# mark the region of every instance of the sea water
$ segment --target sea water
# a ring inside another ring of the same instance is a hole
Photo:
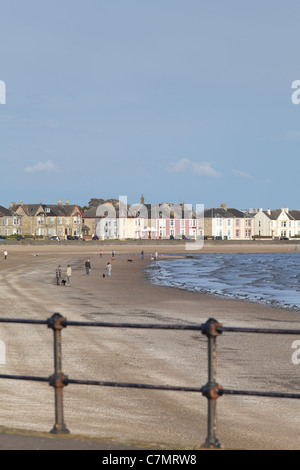
[[[205,254],[185,255],[181,258],[170,259],[153,262],[147,269],[148,278],[151,283],[184,289],[227,298],[235,298],[288,309],[300,312],[300,253],[295,252],[286,254]]]

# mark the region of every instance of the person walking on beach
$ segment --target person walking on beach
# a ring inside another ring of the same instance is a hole
[[[154,258],[156,260],[158,260],[158,253],[159,252],[155,251]]]
[[[108,272],[108,276],[111,277],[111,272],[112,266],[110,262],[108,262],[106,268],[106,269]]]
[[[87,260],[85,264],[86,272],[87,276],[88,275],[90,274],[91,266],[90,260]]]
[[[60,285],[61,279],[61,274],[62,276],[61,270],[61,266],[59,265],[56,269],[56,277],[57,285]]]
[[[142,250],[141,253],[141,257],[143,261],[144,259],[144,251]]]
[[[100,256],[102,259],[103,252],[104,251],[100,250]]]
[[[67,285],[70,286],[71,286],[71,282],[72,270],[70,266],[71,265],[68,265],[66,273],[67,281]]]
[[[4,254],[4,260],[6,260],[8,255],[7,251],[5,249]]]
[[[115,253],[113,249],[112,254],[112,258],[116,257],[115,256]]]

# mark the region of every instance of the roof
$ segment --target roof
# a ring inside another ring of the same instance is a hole
[[[277,220],[283,211],[280,209],[276,209],[278,210],[262,211],[270,220]],[[288,219],[293,220],[294,220],[294,217],[288,212],[284,211],[288,218]]]
[[[230,208],[226,209],[222,208],[210,208],[212,209],[208,209],[204,210],[204,218],[240,218],[253,218],[254,214],[248,213],[246,213],[234,208]]]
[[[291,210],[293,211],[289,211],[289,213],[294,220],[300,220],[300,211],[298,210]]]
[[[80,216],[82,213],[77,205],[71,205],[67,204],[65,205],[59,204],[55,205],[39,204],[25,204],[21,203],[10,208],[15,211],[20,207],[22,207],[28,216],[36,216],[40,214],[46,215],[50,217],[58,216],[59,217],[67,217],[72,215],[76,209]]]
[[[9,217],[13,216],[14,212],[10,210],[5,208],[2,206],[0,206],[0,217],[4,216]]]
[[[83,212],[83,218],[96,218],[96,215],[98,207],[92,207],[87,210]]]

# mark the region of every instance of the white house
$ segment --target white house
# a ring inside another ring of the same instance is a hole
[[[291,238],[296,235],[300,235],[300,211],[296,210],[291,211],[287,208],[281,208],[281,209],[264,211],[260,208],[255,217],[255,235],[264,237],[279,238],[284,237]]]

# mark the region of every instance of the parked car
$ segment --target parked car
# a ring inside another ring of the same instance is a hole
[[[0,236],[0,240],[6,240],[6,237],[4,236]]]
[[[58,236],[54,236],[49,239],[52,240],[60,241],[60,240]]]
[[[279,240],[289,240],[289,238],[285,236],[283,236],[279,238],[281,239]]]

